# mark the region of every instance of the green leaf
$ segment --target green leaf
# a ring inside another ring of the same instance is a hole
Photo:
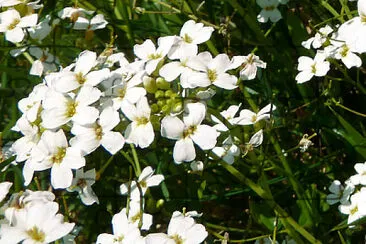
[[[344,130],[335,128],[332,131],[343,138],[354,147],[355,151],[357,152],[365,158],[366,158],[366,139],[348,122],[340,115],[334,110],[330,107],[329,106],[330,109],[344,128]]]

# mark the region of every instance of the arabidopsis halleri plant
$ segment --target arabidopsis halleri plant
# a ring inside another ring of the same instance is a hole
[[[262,120],[266,120],[270,119],[271,113],[272,111],[276,110],[276,106],[272,104],[269,104],[264,107],[257,113],[254,112],[248,109],[244,109],[240,111],[239,117],[235,117],[233,120],[234,124],[241,125],[249,125],[254,124]]]
[[[326,25],[326,26],[319,29],[319,30],[315,35],[315,36],[310,38],[306,41],[304,41],[300,44],[306,48],[310,50],[311,46],[316,49],[320,48],[328,39],[329,37],[327,36],[333,32],[332,26],[331,28],[329,25]]]

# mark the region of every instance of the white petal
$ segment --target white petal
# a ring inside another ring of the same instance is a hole
[[[125,140],[121,134],[122,133],[117,132],[109,131],[107,132],[105,132],[102,138],[101,143],[104,148],[112,154],[114,154],[116,153],[124,146]]]
[[[161,135],[164,137],[175,140],[178,140],[182,138],[184,129],[184,123],[178,118],[174,116],[165,116],[161,122]]]
[[[189,138],[187,136],[187,138],[179,140],[176,142],[174,147],[173,154],[174,161],[178,164],[182,162],[183,161],[190,161],[194,160],[196,156],[195,149],[193,143],[193,141]]]
[[[76,63],[75,69],[75,73],[79,73],[80,72],[84,75],[86,75],[94,66],[96,62],[96,54],[97,53],[86,50],[81,53],[80,54]]]
[[[17,43],[22,41],[23,40],[25,35],[23,29],[19,27],[15,27],[14,29],[6,31],[5,36],[7,41],[9,41],[13,43]]]
[[[216,129],[207,125],[198,125],[196,131],[191,137],[194,142],[204,150],[212,149],[216,144],[217,140],[217,134]]]
[[[54,189],[63,189],[68,187],[71,186],[73,177],[72,170],[69,168],[64,168],[57,164],[54,164],[51,170],[51,183]]]

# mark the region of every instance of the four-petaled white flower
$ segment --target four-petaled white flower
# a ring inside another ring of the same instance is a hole
[[[356,163],[354,167],[357,173],[357,174],[350,177],[350,181],[353,185],[357,185],[361,184],[362,185],[366,185],[366,162],[364,163]]]
[[[127,127],[125,131],[125,137],[127,143],[133,143],[141,148],[145,148],[149,146],[154,140],[155,135],[152,124],[150,121],[150,115],[151,111],[146,97],[142,97],[135,105],[128,103],[123,103],[121,107],[122,112],[124,113],[126,117],[132,121]]]
[[[144,43],[140,44],[136,44],[134,47],[134,54],[143,61],[146,62],[145,70],[149,75],[154,72],[159,62],[166,56],[174,42],[174,36],[169,36],[165,37],[160,37],[158,40],[158,48],[156,48],[153,42],[149,39],[147,39]]]
[[[122,195],[128,194],[129,188],[130,190],[130,198],[135,201],[140,200],[140,189],[143,197],[148,188],[150,187],[159,185],[164,179],[164,176],[159,174],[158,175],[154,175],[154,170],[149,166],[144,168],[139,177],[136,185],[136,181],[132,181],[131,183],[125,183],[120,186],[120,190]]]
[[[76,136],[70,140],[70,144],[74,147],[78,148],[83,154],[88,154],[94,151],[101,145],[109,152],[112,154],[116,153],[124,146],[125,140],[120,132],[111,131],[112,129],[118,125],[120,121],[119,113],[112,108],[112,106],[104,108],[101,113],[98,120],[94,123],[83,125],[74,124],[74,125],[71,131]]]
[[[224,161],[229,164],[233,164],[236,157],[240,155],[240,151],[239,147],[234,144],[232,139],[230,135],[229,137],[224,140],[221,147],[214,147],[212,150],[212,152],[222,159]]]
[[[282,17],[281,13],[280,12],[277,7],[280,3],[280,1],[278,0],[256,0],[256,2],[262,9],[260,13],[258,14],[257,19],[259,22],[264,23],[268,21],[268,19],[272,22],[276,22],[280,20]]]
[[[335,204],[339,202],[342,204],[347,204],[347,203],[349,200],[350,196],[353,192],[355,188],[355,186],[351,183],[350,182],[346,183],[346,187],[343,187],[340,181],[336,180],[335,179],[329,187],[329,192],[330,190],[331,194],[327,195],[327,200],[326,198],[327,203],[331,205]]]
[[[197,54],[198,48],[197,44],[203,43],[210,39],[211,35],[214,30],[213,27],[204,26],[204,23],[197,23],[193,20],[189,20],[185,22],[181,29],[179,37],[176,37],[176,42],[172,47],[168,54],[169,59],[180,59],[187,56],[187,54],[193,54],[193,55]]]
[[[177,117],[173,116],[167,116],[162,120],[161,125],[161,135],[170,139],[177,140],[174,147],[173,152],[173,158],[176,163],[180,163],[183,161],[190,161],[195,160],[196,154],[193,142],[197,144],[201,149],[206,150],[212,149],[216,145],[217,135],[216,129],[210,126],[201,124],[206,114],[206,108],[204,104],[200,103],[190,103],[186,105],[186,110],[187,114],[183,116],[183,121]]]
[[[198,54],[198,55],[188,60],[187,66],[194,70],[186,78],[187,80],[182,81],[182,87],[185,88],[206,87],[212,84],[218,87],[229,90],[236,89],[238,80],[236,76],[225,73],[229,70],[234,68],[232,63],[229,58],[226,54],[220,54],[213,58],[211,54],[206,51]]]
[[[81,201],[86,205],[91,205],[94,203],[100,204],[98,198],[91,187],[95,182],[96,177],[96,173],[94,168],[85,172],[84,173],[83,168],[80,169],[76,170],[75,178],[72,181],[72,185],[66,189],[67,191],[72,192],[77,191],[79,194]]]
[[[257,73],[258,68],[266,68],[266,63],[262,61],[259,57],[253,54],[250,54],[246,56],[234,56],[232,59],[232,65],[235,67],[239,65],[241,65],[240,75],[240,79],[245,80],[251,80],[255,78]]]
[[[24,28],[31,27],[36,25],[38,20],[38,15],[36,14],[29,15],[24,17],[21,17],[18,11],[14,9],[10,9],[6,11],[1,13],[0,14],[0,32],[5,32],[5,36],[6,40],[11,41],[9,42],[16,43],[20,42],[24,39],[25,35],[25,31]]]
[[[330,68],[330,63],[327,61],[325,61],[326,56],[324,52],[321,52],[319,50],[313,60],[312,58],[305,56],[301,56],[298,60],[299,64],[298,65],[298,69],[300,72],[295,78],[298,84],[299,83],[303,83],[310,80],[313,76],[319,76],[317,77],[325,76],[329,70]]]
[[[85,166],[85,158],[81,155],[81,151],[73,147],[69,147],[66,137],[62,129],[60,131],[54,132],[47,130],[42,135],[40,141],[32,151],[31,160],[27,161],[23,169],[23,174],[25,178],[25,185],[29,184],[33,176],[34,171],[39,171],[51,168],[51,184],[56,189],[69,187],[72,183],[73,176],[72,169],[78,169]]]
[[[269,114],[273,111],[276,110],[276,106],[272,104],[268,104],[257,113],[255,113],[248,109],[244,109],[240,112],[239,117],[237,117],[233,119],[233,123],[239,125],[249,125],[254,124],[264,119],[268,120],[269,119],[271,115]]]
[[[339,209],[341,213],[346,214],[348,215],[348,219],[347,223],[350,224],[366,216],[366,188],[362,188],[361,190],[352,195],[349,202],[345,204],[339,206]]]

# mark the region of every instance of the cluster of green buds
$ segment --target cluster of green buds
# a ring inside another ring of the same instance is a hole
[[[147,92],[155,95],[151,98],[156,101],[151,106],[152,113],[161,113],[163,114],[178,113],[183,110],[183,105],[180,96],[172,88],[170,83],[165,81],[163,78],[159,77],[156,79],[149,77],[144,77],[144,86]]]

